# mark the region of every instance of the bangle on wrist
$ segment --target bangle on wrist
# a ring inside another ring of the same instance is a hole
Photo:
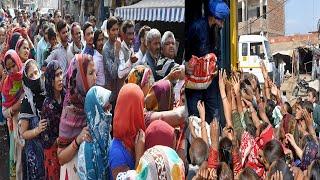
[[[76,137],[72,143],[72,145],[73,149],[78,150],[79,148],[79,146],[77,142],[76,141]]]
[[[36,137],[37,134],[37,128],[39,127],[37,127],[33,129],[33,132]]]
[[[76,139],[75,137],[74,141],[77,147],[79,148],[80,145],[78,144]]]

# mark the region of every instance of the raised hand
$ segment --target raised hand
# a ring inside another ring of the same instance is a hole
[[[197,107],[201,121],[204,121],[205,119],[205,109],[204,102],[199,100],[197,104]]]
[[[231,82],[232,81],[233,88],[236,95],[239,95],[240,93],[240,79],[237,75],[233,75],[232,78]]]
[[[225,92],[225,84],[226,78],[226,76],[227,78],[226,73],[224,69],[220,69],[222,70],[219,70],[219,85],[220,91]]]
[[[140,129],[137,134],[136,136],[135,143],[135,150],[136,154],[141,154],[141,156],[144,152],[145,142],[145,134],[143,130],[141,129]]]
[[[212,143],[211,143],[213,148],[217,149],[218,148],[219,138],[219,124],[217,120],[217,119],[214,118],[211,123],[210,126],[210,135]]]

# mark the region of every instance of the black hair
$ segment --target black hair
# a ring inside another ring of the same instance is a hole
[[[56,17],[57,13],[59,13],[60,12],[61,14],[60,10],[55,10],[54,13],[53,17]]]
[[[126,33],[127,31],[127,29],[134,27],[134,25],[133,21],[129,20],[125,20],[127,21],[124,21],[121,28],[123,33]]]
[[[110,30],[113,26],[114,25],[118,23],[118,19],[116,17],[112,16],[113,17],[109,17],[107,23],[107,30]]]
[[[266,102],[265,110],[267,117],[272,124],[274,124],[274,118],[272,117],[274,108],[276,107],[276,103],[272,100],[268,99]]]
[[[69,14],[65,14],[64,19],[66,20],[67,19],[71,19],[71,15]]]
[[[150,31],[151,29],[149,26],[145,25],[141,28],[140,29],[138,34],[139,38],[139,42],[142,37],[143,39],[147,31]]]
[[[316,103],[318,100],[318,94],[316,90],[314,88],[310,87],[309,87],[307,91],[307,93],[311,93],[313,97],[317,98],[316,99]]]
[[[57,32],[60,32],[63,28],[67,27],[67,25],[65,21],[64,20],[60,20],[57,24],[56,26]]]
[[[221,162],[218,167],[217,170],[217,175],[219,178],[217,179],[222,180],[232,180],[234,179],[234,175],[231,166],[224,162]]]
[[[48,30],[48,35],[47,33],[48,39],[49,40],[53,39],[51,38],[56,38],[57,35],[54,29],[55,28],[49,27]]]
[[[287,102],[285,102],[284,105],[286,109],[287,112],[292,115],[293,111],[291,105]]]
[[[99,29],[95,31],[94,34],[93,42],[95,49],[97,47],[97,43],[99,36],[99,35],[103,33],[102,30]]]
[[[279,159],[270,167],[269,174],[270,178],[272,175],[278,171],[282,172],[283,178],[283,180],[292,180],[294,179],[293,174],[290,170],[289,166],[286,163],[283,159]]]
[[[82,30],[85,35],[85,31],[90,27],[92,27],[93,29],[93,27],[92,23],[88,22],[87,22],[83,25]]]
[[[96,20],[95,16],[91,15],[89,18],[89,21],[94,21],[96,23],[97,20]]]
[[[313,106],[312,102],[306,101],[305,102],[304,100],[303,105],[302,107],[308,111],[310,113],[314,112],[313,111]]]
[[[256,133],[257,129],[255,126],[256,125],[254,125],[250,123],[248,125],[247,123],[246,130],[251,136],[256,137]]]
[[[232,147],[232,142],[228,137],[224,137],[220,140],[219,145],[219,152],[221,156],[220,157],[220,161],[223,162],[227,163],[229,167],[233,167],[232,159],[232,155],[231,151]]]
[[[279,141],[275,140],[272,140],[265,144],[265,145],[263,149],[263,152],[265,160],[271,165],[273,161],[275,161],[279,159],[283,159],[284,161],[285,155],[283,149]]]

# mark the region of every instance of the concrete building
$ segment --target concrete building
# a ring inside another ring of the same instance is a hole
[[[63,15],[67,14],[71,14],[73,17],[75,21],[83,23],[83,22],[87,20],[90,15],[94,15],[97,18],[98,24],[101,23],[113,13],[114,9],[118,7],[130,5],[139,1],[141,0],[57,0],[59,3],[59,8],[62,12]],[[83,8],[82,12],[81,8]],[[83,12],[83,14],[80,13]]]
[[[268,37],[282,36],[285,35],[285,0],[238,0],[238,25],[239,35],[250,34],[260,34],[262,33]]]

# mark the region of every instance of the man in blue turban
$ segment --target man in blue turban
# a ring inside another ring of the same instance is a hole
[[[215,24],[219,26],[219,27],[223,27],[223,23],[225,19],[229,16],[230,10],[229,12],[229,7],[221,0],[210,0],[209,2],[208,13],[209,15],[208,19],[210,25],[211,22],[212,25]]]
[[[207,12],[207,16],[197,18],[193,17],[190,19],[186,19],[186,22],[190,22],[187,24],[186,37],[187,37],[186,42],[185,54],[186,66],[186,74],[193,75],[193,69],[188,68],[188,62],[192,55],[199,57],[202,57],[210,53],[215,53],[218,58],[218,65],[220,60],[219,55],[221,50],[215,46],[219,44],[219,38],[214,38],[218,41],[214,41],[212,37],[213,33],[212,29],[219,31],[223,27],[224,21],[228,18],[229,14],[229,7],[221,0],[210,0],[205,6]],[[188,111],[190,115],[194,115],[199,117],[199,113],[197,109],[197,105],[198,101],[203,101],[205,105],[205,109],[206,115],[205,120],[209,123],[212,121],[213,117],[219,118],[220,101],[219,96],[219,90],[217,77],[215,77],[212,82],[207,89],[202,90],[190,89],[186,88],[185,91],[187,102]],[[190,8],[193,12],[195,9],[195,4],[189,3],[187,8]],[[193,3],[199,3],[195,1],[197,0],[193,0]],[[194,18],[196,18],[191,22],[190,21]]]

